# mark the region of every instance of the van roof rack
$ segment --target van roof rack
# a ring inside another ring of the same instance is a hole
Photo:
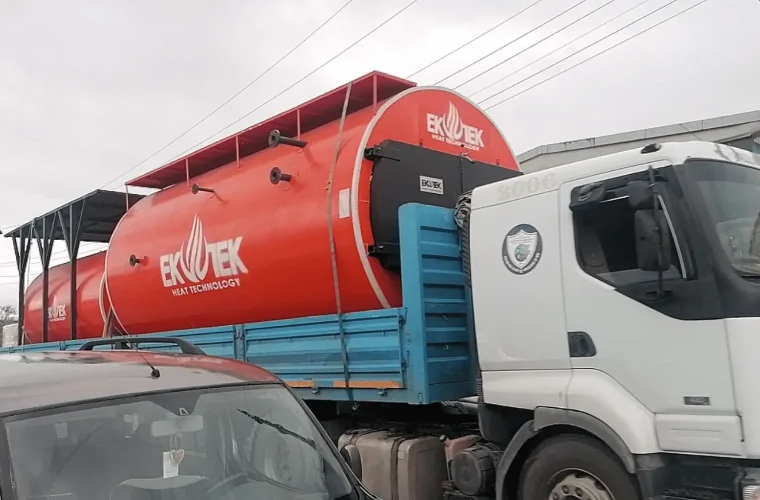
[[[94,346],[105,345],[114,345],[117,349],[128,350],[133,349],[127,345],[135,346],[140,343],[161,343],[174,344],[178,346],[184,354],[207,355],[204,351],[189,341],[176,337],[152,337],[138,338],[125,336],[125,337],[104,338],[85,342],[79,349],[81,351],[92,351]]]

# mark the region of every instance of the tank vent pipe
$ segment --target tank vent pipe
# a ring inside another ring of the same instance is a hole
[[[200,186],[196,183],[195,183],[191,186],[191,190],[193,194],[197,194],[198,192],[202,192],[215,193],[215,190],[211,188],[205,188]]]
[[[137,255],[132,254],[129,258],[129,265],[133,267],[137,265],[138,263],[142,262],[142,259],[141,259],[135,256]]]
[[[275,185],[282,181],[286,182],[290,182],[293,175],[282,172],[280,168],[276,167],[273,167],[270,172],[270,182]]]
[[[293,138],[284,136],[282,136],[279,130],[276,129],[271,131],[268,137],[268,143],[269,147],[275,147],[281,144],[302,148],[306,146],[308,142]]]

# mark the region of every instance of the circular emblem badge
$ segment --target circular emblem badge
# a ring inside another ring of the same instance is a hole
[[[533,270],[540,260],[542,253],[542,239],[540,234],[536,228],[529,224],[519,224],[511,229],[507,234],[504,240],[502,248],[502,255],[504,263],[508,270],[515,274],[521,275],[526,274]]]

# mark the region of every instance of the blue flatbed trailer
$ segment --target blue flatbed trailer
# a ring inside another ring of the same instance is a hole
[[[282,378],[305,400],[316,401],[379,402],[421,405],[460,399],[474,394],[475,364],[471,351],[473,339],[469,297],[462,266],[459,232],[451,209],[411,203],[399,208],[399,227],[403,307],[264,322],[140,335],[144,337],[171,335],[189,340],[211,355],[242,360],[262,366]],[[88,339],[0,348],[1,353],[77,350]],[[146,343],[140,349],[174,352],[178,347]]]

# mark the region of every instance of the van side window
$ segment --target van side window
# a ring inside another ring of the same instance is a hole
[[[639,283],[653,282],[657,280],[657,272],[639,270],[637,263],[634,229],[634,210],[630,205],[627,197],[623,196],[603,201],[595,207],[573,213],[576,242],[576,251],[579,264],[586,273],[615,287]],[[665,280],[681,279],[683,275],[677,249],[677,241],[671,247],[671,267],[662,275]]]

